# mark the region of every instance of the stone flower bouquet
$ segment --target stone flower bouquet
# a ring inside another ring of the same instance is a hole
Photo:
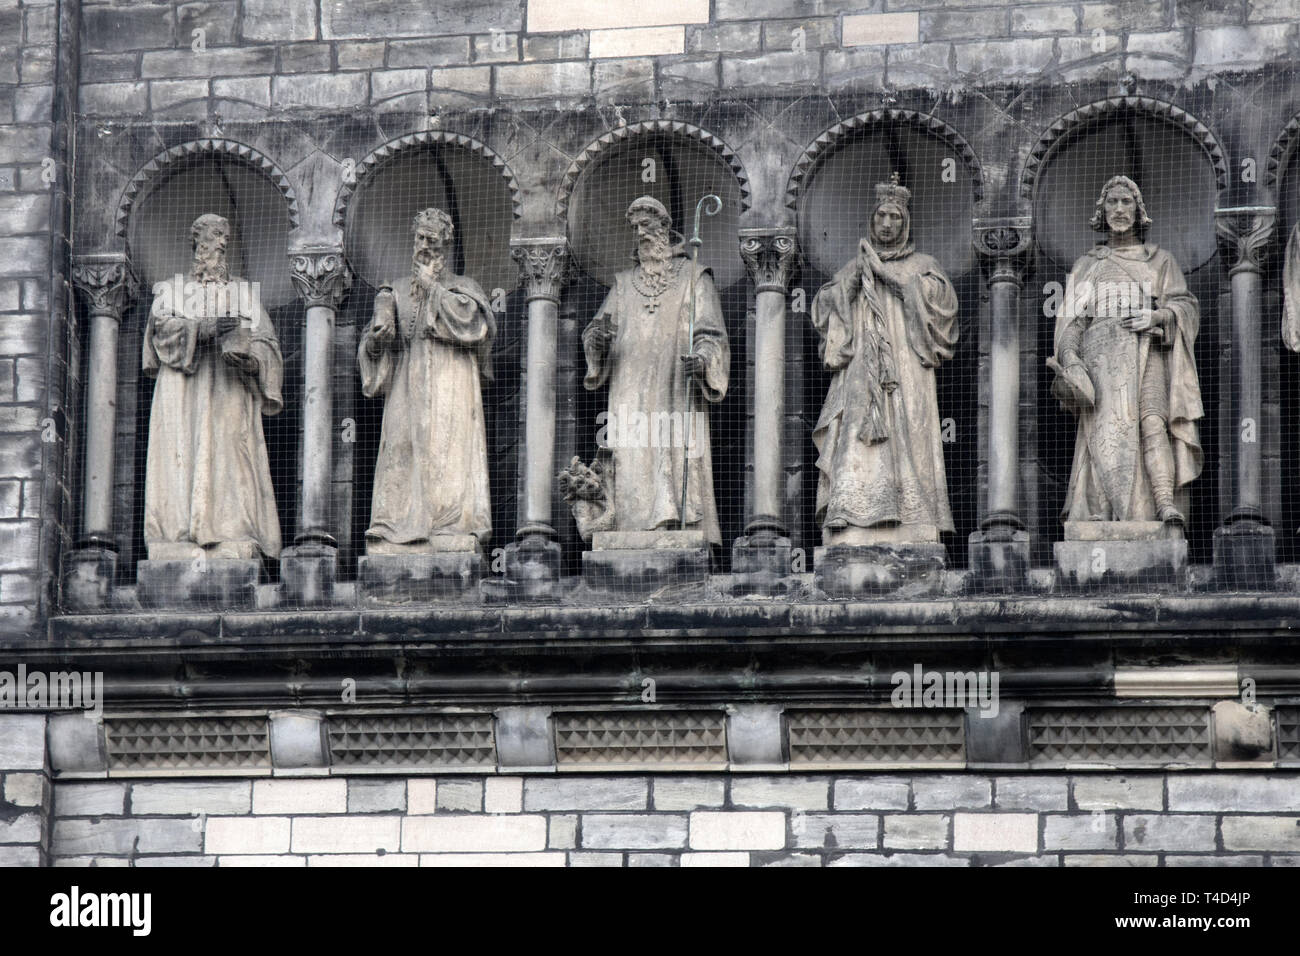
[[[614,514],[612,506],[614,475],[614,466],[612,457],[598,455],[590,467],[582,463],[578,456],[573,457],[568,467],[557,476],[559,489],[565,501],[570,504],[580,536],[584,542],[590,542],[593,532],[614,530]]]

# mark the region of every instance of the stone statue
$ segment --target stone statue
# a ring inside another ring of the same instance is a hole
[[[358,355],[364,395],[386,397],[373,491],[370,526],[366,533],[367,554],[412,554],[481,548],[490,538],[491,520],[485,426],[480,379],[491,380],[491,350],[497,327],[488,299],[474,279],[453,274],[445,267],[454,234],[452,219],[440,209],[428,208],[415,214],[412,273],[408,281],[381,287],[375,298],[373,317],[361,338]],[[474,536],[464,546],[451,536]]]
[[[193,262],[189,274],[157,285],[143,340],[143,370],[156,378],[150,419],[145,496],[145,537],[150,561],[199,558],[246,559],[279,556],[281,536],[261,418],[282,410],[283,363],[276,332],[261,303],[256,284],[229,274],[226,254],[231,232],[227,219],[207,213],[192,224]]]
[[[889,183],[877,184],[869,238],[861,239],[857,255],[817,292],[810,315],[820,338],[819,355],[834,376],[813,434],[819,473],[815,512],[827,545],[846,540],[846,528],[881,529],[858,541],[936,542],[940,531],[954,531],[947,490],[936,389],[936,368],[953,355],[958,336],[956,292],[933,257],[915,251],[910,234],[910,191],[899,184],[896,172]]]
[[[636,239],[636,266],[616,275],[614,285],[582,336],[588,369],[583,385],[591,391],[609,382],[609,409],[605,429],[612,467],[602,467],[591,474],[616,474],[611,495],[589,489],[579,496],[584,502],[600,500],[608,513],[581,519],[584,526],[623,532],[682,529],[683,470],[687,474],[685,530],[701,531],[710,543],[722,544],[713,491],[708,404],[722,401],[728,386],[730,357],[728,339],[719,298],[709,270],[690,261],[670,239],[671,216],[661,203],[646,195],[631,203],[626,214]],[[692,285],[696,301],[693,342],[689,334]]]
[[[1300,224],[1296,225],[1290,237],[1285,251],[1283,277],[1284,304],[1282,326],[1282,336],[1285,344],[1290,350],[1300,352]]]
[[[1047,364],[1057,373],[1052,393],[1079,418],[1075,454],[1061,520],[1069,522],[1118,521],[1157,521],[1183,528],[1186,518],[1176,504],[1176,494],[1199,475],[1204,460],[1195,422],[1204,416],[1193,350],[1199,324],[1199,306],[1173,256],[1144,239],[1150,221],[1138,185],[1125,176],[1114,176],[1102,187],[1090,225],[1108,237],[1076,262],[1069,275],[1056,324],[1054,354]]]

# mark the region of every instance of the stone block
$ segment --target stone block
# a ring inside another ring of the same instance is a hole
[[[1038,815],[1031,813],[959,813],[954,816],[953,833],[953,850],[957,852],[1023,853],[1035,853],[1038,849]]]
[[[1010,32],[1013,37],[1017,36],[1047,34],[1073,34],[1077,32],[1075,7],[1057,6],[1046,6],[1024,7],[1011,10]]]
[[[390,68],[405,67],[452,67],[468,64],[470,59],[470,37],[437,37],[417,40],[397,40],[389,43],[386,65]],[[490,75],[490,70],[483,68],[477,72]]]
[[[1159,865],[1159,857],[1155,854],[1144,855],[1138,854],[1065,854],[1063,858],[1065,867],[1155,867]]]
[[[107,116],[145,113],[149,110],[148,95],[148,84],[141,82],[119,82],[82,85],[79,93],[79,102],[83,110],[89,114]]]
[[[407,808],[406,785],[405,780],[369,779],[352,778],[347,781],[348,813],[405,812]]]
[[[234,854],[243,855],[288,853],[290,845],[291,821],[288,817],[259,817],[223,818],[215,817],[206,821],[204,848],[207,854]]]
[[[727,741],[729,760],[734,767],[751,769],[780,767],[786,762],[781,719],[781,709],[780,705],[754,704],[728,706],[727,721]]]
[[[944,775],[940,776],[916,776],[912,782],[915,810],[938,810],[984,808],[990,807],[992,802],[992,788],[989,778]]]
[[[146,868],[163,868],[182,867],[186,868],[215,867],[217,863],[217,857],[198,854],[178,856],[158,856],[142,857],[132,862],[135,867]]]
[[[284,605],[290,607],[325,607],[334,604],[337,573],[337,550],[326,545],[316,544],[306,544],[283,550],[280,562],[281,600]]]
[[[457,815],[442,817],[406,817],[402,822],[402,852],[524,852],[545,850],[547,842],[547,819],[540,815],[485,816],[478,815]]]
[[[136,815],[232,815],[249,813],[251,805],[251,784],[247,781],[228,782],[136,783],[131,787],[131,812]]]
[[[1213,707],[1214,723],[1215,755],[1217,760],[1250,760],[1270,757],[1273,748],[1272,721],[1272,710],[1259,704],[1248,706],[1234,699],[1217,702]]]
[[[293,853],[339,853],[396,851],[400,848],[402,816],[369,816],[295,817],[292,822],[291,848]],[[406,818],[410,820],[430,818]]]
[[[750,854],[745,852],[689,852],[681,854],[679,861],[679,867],[750,867]]]
[[[308,711],[301,712],[284,711],[270,713],[270,744],[273,765],[278,769],[292,769],[326,767],[329,763],[329,752],[325,720],[321,713]]]
[[[358,559],[358,593],[363,608],[444,601],[473,603],[480,600],[478,584],[483,575],[483,559],[479,550],[469,551],[451,551],[429,554],[384,555],[370,554]]]
[[[846,47],[865,45],[908,44],[918,43],[920,36],[920,14],[916,12],[899,12],[897,13],[845,15],[842,21],[842,45]]]
[[[584,552],[582,556],[583,580],[589,588],[628,595],[643,595],[664,587],[703,582],[707,578],[709,570],[709,552],[707,547],[663,547],[638,549],[632,548],[612,549],[608,547]]]
[[[492,868],[509,867],[566,867],[566,853],[472,853],[420,854],[420,867],[488,867]]]
[[[824,777],[737,777],[731,779],[731,804],[738,808],[789,808],[803,810],[826,810],[829,806],[829,780]]]
[[[525,779],[524,798],[524,811],[529,812],[543,810],[586,810],[599,811],[644,810],[648,807],[649,787],[646,779],[637,777],[595,778],[585,777],[561,779],[531,778]]]
[[[988,532],[978,531],[969,536],[969,564],[971,572],[969,583],[971,590],[978,592],[989,592],[1022,591],[1028,589],[1028,575],[1030,564],[1030,538],[1026,531],[1014,531],[1010,540],[998,540]]]
[[[47,739],[50,767],[57,773],[103,773],[107,771],[107,755],[102,722],[83,713],[50,714]]]
[[[307,857],[307,866],[312,867],[416,867],[420,866],[420,856],[416,854],[385,853],[387,854],[359,854],[315,855]]]
[[[581,821],[582,847],[592,849],[676,849],[685,847],[687,836],[687,816],[680,814],[655,813],[651,814],[583,814]]]
[[[675,861],[673,854],[647,853],[629,853],[627,857],[627,867],[672,867]]]
[[[484,782],[483,810],[487,813],[517,813],[522,811],[523,793],[523,779],[519,777],[487,777]]]
[[[614,852],[570,852],[568,856],[568,867],[612,867],[617,868],[623,866],[623,854]]]
[[[887,849],[947,849],[950,819],[946,814],[933,814],[913,813],[909,814],[886,814],[883,819],[883,846]]]
[[[585,30],[571,33],[528,36],[523,39],[523,57],[524,61],[546,60],[583,59],[587,58],[588,36]]]
[[[778,51],[751,58],[724,57],[722,64],[724,87],[735,89],[772,89],[807,88],[815,86],[820,82],[820,57],[815,51],[811,54],[791,51]]]
[[[1000,810],[1064,811],[1068,809],[1068,778],[1061,776],[1019,776],[1015,777],[997,777],[994,781],[995,794],[994,805]]]
[[[376,70],[371,73],[371,103],[377,103],[398,96],[413,93],[426,93],[428,85],[428,72],[423,69]]]
[[[458,811],[481,812],[483,808],[484,785],[482,779],[445,778],[439,782],[437,797],[437,807],[439,811]]]
[[[420,777],[407,779],[407,813],[414,815],[433,814],[436,810],[437,781],[433,778]]]
[[[63,607],[70,612],[99,611],[108,608],[116,575],[117,557],[116,553],[106,548],[92,547],[66,552],[63,559],[61,589]]]
[[[350,111],[366,101],[367,93],[367,77],[361,73],[326,73],[322,72],[291,75],[277,75],[272,77],[272,100],[279,109],[316,109],[338,111]]]
[[[690,847],[694,850],[768,850],[783,849],[786,844],[786,817],[784,813],[772,811],[729,812],[707,811],[695,811],[690,814]]]
[[[1300,817],[1243,816],[1225,815],[1222,819],[1222,835],[1224,848],[1228,850],[1253,850],[1295,852],[1300,850]]]
[[[654,56],[685,53],[685,43],[684,26],[677,26],[592,30],[589,35],[589,57],[593,59],[604,58]]]
[[[82,13],[82,33],[85,53],[166,48],[173,46],[174,11],[171,5],[139,3],[128,6],[89,5]]]
[[[654,99],[655,79],[654,60],[648,57],[598,60],[592,65],[592,91],[598,102],[648,102]]]
[[[792,846],[803,848],[846,849],[876,849],[879,845],[880,816],[873,814],[839,813],[806,813],[795,811],[791,816]]]
[[[1295,812],[1300,809],[1300,798],[1295,777],[1262,776],[1255,774],[1219,773],[1215,774],[1170,774],[1167,781],[1168,797],[1168,810],[1173,811],[1242,812]]]
[[[54,791],[54,813],[59,817],[123,815],[125,807],[126,787],[123,783],[93,783],[67,782],[58,784]]]
[[[791,577],[791,565],[792,546],[789,538],[769,535],[756,535],[737,538],[733,544],[731,582],[729,586],[732,596],[741,597],[750,595],[779,596],[791,593],[797,580]]]
[[[43,865],[40,848],[35,846],[0,846],[0,867],[39,867]]]
[[[871,854],[861,854],[849,853],[835,858],[827,864],[833,867],[903,867],[970,866],[969,859],[953,857],[940,853],[919,854],[915,853]]]
[[[3,793],[4,801],[15,807],[42,807],[47,805],[48,801],[47,795],[48,781],[44,773],[5,773],[3,781]]]
[[[1294,30],[1294,23],[1238,25],[1204,28],[1195,30],[1195,45],[1194,66],[1202,68],[1220,68],[1229,66],[1250,67],[1288,57],[1290,38]]]
[[[1131,777],[1097,776],[1075,776],[1073,783],[1074,803],[1082,810],[1137,809],[1161,810],[1164,803],[1164,776]]]
[[[725,798],[725,785],[723,779],[713,778],[676,778],[657,776],[653,779],[653,808],[658,811],[679,811],[722,806]]]
[[[498,764],[502,768],[524,769],[529,768],[551,768],[555,766],[556,760],[549,708],[531,706],[502,708],[496,711],[496,743]]]
[[[686,31],[686,43],[687,51],[693,53],[734,53],[755,52],[759,50],[761,45],[761,22],[744,22],[742,23],[719,23],[706,26],[687,26]]]
[[[1171,814],[1145,815],[1125,814],[1123,822],[1124,844],[1126,851],[1213,851],[1216,847],[1216,821],[1214,815],[1193,815]]]
[[[860,779],[840,779],[835,781],[833,788],[833,805],[835,810],[908,810],[910,799],[910,785],[905,779],[873,778]]]
[[[1216,528],[1213,538],[1213,559],[1215,587],[1222,590],[1274,590],[1277,586],[1276,561],[1276,539],[1273,529],[1255,522],[1239,522]]]
[[[596,30],[708,22],[710,18],[709,0],[664,0],[650,5],[634,0],[528,0],[528,29],[531,34],[579,29]]]
[[[324,779],[278,780],[253,780],[252,799],[252,813],[257,814],[278,814],[282,815],[340,813],[347,813],[347,781],[342,778]]]
[[[44,770],[46,763],[46,714],[28,714],[0,714],[0,770],[8,771],[17,770]],[[74,718],[89,723],[79,715],[69,715]]]
[[[454,35],[486,33],[493,28],[515,33],[522,28],[523,3],[505,5],[477,0],[371,0],[365,4],[331,3],[321,5],[321,35],[323,39],[368,39],[376,36],[395,37]],[[533,23],[530,9],[530,31],[539,32],[540,28]]]
[[[507,593],[512,600],[523,601],[554,599],[558,595],[561,573],[562,549],[560,544],[541,535],[529,535],[524,540],[508,544],[505,549],[505,582]]]
[[[137,564],[137,595],[142,607],[150,609],[170,608],[203,609],[253,609],[256,604],[256,589],[261,576],[261,561],[254,559],[146,560]]]
[[[1004,702],[994,698],[998,708],[995,714],[976,708],[968,708],[965,717],[966,736],[965,743],[967,760],[969,766],[1024,763],[1027,759],[1027,747],[1023,715],[1024,703],[1016,701]]]
[[[942,544],[910,544],[906,545],[835,545],[814,548],[814,585],[829,597],[836,599],[854,599],[894,593],[901,597],[920,596],[939,592],[943,585],[943,575],[947,562],[946,550]]]
[[[585,97],[590,91],[591,79],[591,66],[587,61],[507,65],[492,67],[496,74],[496,93],[498,97],[516,99],[564,99]]]
[[[1044,848],[1049,851],[1056,850],[1075,850],[1116,849],[1118,845],[1118,832],[1115,814],[1099,812],[1088,814],[1069,815],[1053,814],[1044,815]]]
[[[28,812],[10,816],[0,817],[0,844],[40,843],[42,836],[42,814],[38,812]]]
[[[1175,591],[1185,589],[1187,581],[1188,549],[1186,540],[1181,538],[1140,540],[1096,539],[1090,538],[1058,542],[1054,545],[1057,585],[1065,590],[1154,590]]]
[[[559,849],[568,849],[576,847],[577,839],[578,817],[574,815],[550,815],[548,826],[548,847]]]
[[[243,0],[241,34],[245,40],[282,42],[297,40],[311,40],[317,38],[317,0]]]
[[[258,855],[250,856],[233,855],[218,857],[218,867],[256,867],[261,868],[306,867],[306,858],[301,856],[281,855]]]

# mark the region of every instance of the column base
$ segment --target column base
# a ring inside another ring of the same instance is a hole
[[[1216,529],[1213,536],[1214,588],[1221,590],[1274,590],[1277,586],[1275,534],[1271,527],[1260,521],[1234,521]]]
[[[1066,522],[1066,540],[1055,543],[1056,583],[1059,588],[1070,591],[1089,590],[1176,591],[1186,590],[1188,575],[1188,545],[1177,526],[1151,522],[1130,521],[1126,522]],[[1125,537],[1107,537],[1118,533]]]
[[[1000,529],[994,531],[976,531],[969,536],[969,561],[970,573],[968,589],[977,592],[1003,592],[1027,590],[1030,564],[1030,540],[1028,532],[1021,530],[1012,531]]]
[[[904,544],[850,545],[830,545],[814,549],[814,586],[831,598],[852,599],[889,595],[904,597],[916,597],[938,593],[943,590],[947,558],[946,547],[937,543],[909,543]]]
[[[558,542],[541,534],[529,534],[506,546],[504,560],[504,578],[501,588],[505,600],[552,600],[560,596],[562,548]]]
[[[106,610],[111,605],[117,565],[117,553],[107,548],[99,547],[87,547],[68,552],[63,560],[61,590],[61,603],[64,610],[77,612]]]
[[[337,549],[323,543],[306,543],[284,550],[280,559],[281,599],[283,605],[297,608],[329,606],[333,604],[337,572]]]
[[[593,549],[582,554],[582,575],[584,584],[590,589],[634,596],[642,596],[668,586],[703,583],[708,577],[710,565],[709,545],[702,531],[661,531],[640,532],[598,532],[593,535]]]
[[[732,571],[729,593],[736,597],[753,596],[783,596],[792,592],[796,582],[791,576],[792,545],[789,538],[770,532],[742,536],[734,541],[732,552]]]
[[[258,586],[262,573],[262,562],[257,559],[236,559],[214,558],[187,560],[144,560],[137,564],[137,598],[142,608],[165,609],[204,609],[208,610],[251,609],[256,607]]]
[[[357,583],[358,599],[362,608],[437,602],[479,603],[481,599],[479,584],[484,572],[484,564],[481,552],[473,550],[418,554],[370,554],[358,559]]]

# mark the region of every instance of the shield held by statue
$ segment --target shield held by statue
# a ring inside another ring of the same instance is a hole
[[[1139,391],[1140,374],[1149,340],[1122,327],[1120,318],[1102,318],[1094,321],[1082,336],[1081,357],[1093,382],[1096,400],[1087,435],[1092,466],[1109,507],[1109,520],[1135,520],[1138,516],[1132,514],[1135,488],[1140,476]]]

